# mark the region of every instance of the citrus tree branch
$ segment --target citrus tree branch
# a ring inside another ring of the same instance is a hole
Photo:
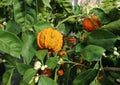
[[[80,17],[83,15],[81,14],[77,15],[73,15],[66,18],[59,22],[58,23],[55,28],[58,28],[61,24],[65,22],[71,18]]]

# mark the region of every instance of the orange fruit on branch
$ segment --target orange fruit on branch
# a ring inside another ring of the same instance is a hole
[[[91,19],[96,23],[94,23],[97,27],[101,27],[101,24],[97,16],[94,15],[94,17],[93,15]]]
[[[50,50],[54,52],[56,52],[60,50],[61,50],[63,43],[63,35],[57,30],[51,28],[47,28],[38,33],[37,38],[37,44],[40,49],[46,49]]]
[[[59,76],[63,76],[64,72],[62,69],[60,71],[59,69],[57,73],[58,75]]]
[[[82,21],[82,25],[85,30],[89,32],[90,32],[101,26],[101,24],[97,16],[92,16],[92,18],[86,18]]]
[[[65,51],[61,51],[60,50],[59,55],[61,58],[62,56],[67,54],[67,52]]]

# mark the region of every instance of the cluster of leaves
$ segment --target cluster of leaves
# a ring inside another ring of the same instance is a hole
[[[84,13],[84,6],[75,5],[74,10],[71,3],[67,0],[1,0],[0,3],[0,41],[0,57],[3,61],[5,67],[5,71],[2,77],[2,83],[5,85],[36,85],[34,84],[43,85],[112,85],[118,85],[120,77],[119,68],[116,71],[116,67],[119,67],[120,57],[113,54],[114,47],[118,47],[117,51],[120,52],[120,36],[119,38],[120,30],[120,11],[115,7],[111,8],[109,12],[106,13],[102,8],[93,8],[90,12],[91,14]],[[48,53],[48,50],[44,49],[43,50],[39,50],[36,43],[36,37],[38,33],[43,29],[48,27],[52,27],[58,30],[63,34],[64,38],[64,44],[62,48],[60,52],[57,53]],[[102,27],[91,32],[86,32],[82,26],[82,20],[92,14],[97,15],[100,20]],[[34,79],[38,72],[38,71],[34,69],[34,63],[39,60],[42,64],[47,65],[51,72],[51,76],[49,77],[41,75],[37,83],[35,83]],[[64,70],[64,75],[60,76],[56,73],[60,69]],[[58,55],[61,51],[65,51],[67,53],[61,57]],[[61,58],[63,59],[62,63],[58,64]],[[105,53],[107,57],[102,54]],[[101,74],[103,76],[100,78]],[[117,1],[112,0],[113,2]],[[3,23],[7,22],[7,24]],[[110,2],[105,2],[108,3]]]

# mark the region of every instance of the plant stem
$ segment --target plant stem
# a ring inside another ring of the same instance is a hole
[[[111,71],[120,72],[120,68],[116,67],[104,67],[103,70],[107,71]]]
[[[71,61],[65,61],[65,63],[69,63],[82,66],[86,68],[88,68],[88,67],[82,64]]]
[[[79,17],[83,16],[80,14],[78,15],[73,15],[66,18],[59,22],[58,23],[55,28],[57,28],[63,23],[69,19],[72,18]]]
[[[54,81],[57,82],[58,77],[57,74],[58,69],[59,71],[60,66],[59,64],[58,66],[55,70]]]

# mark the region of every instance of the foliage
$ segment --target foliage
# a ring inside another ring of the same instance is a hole
[[[97,3],[91,6],[91,4],[87,2],[83,2],[82,4],[73,4],[68,0],[0,0],[0,65],[5,65],[0,67],[0,80],[0,85],[42,85],[112,85],[120,85],[120,63],[119,65],[120,59],[120,23],[120,7],[118,3],[120,3],[118,0],[103,0],[102,3]],[[97,26],[92,18],[89,24],[84,22],[85,26],[83,26],[83,20],[87,18],[87,19],[93,17],[93,15],[97,17],[101,26]],[[92,25],[96,29],[89,31],[84,30],[87,25],[89,30],[90,29],[88,25]],[[38,46],[37,39],[38,34],[39,36],[39,40],[43,42],[39,44],[45,46],[42,47]],[[62,47],[60,45],[60,49],[56,51],[52,51],[50,48],[54,49],[58,49],[60,42],[63,42]],[[50,30],[54,30],[54,32],[49,31],[42,32],[48,28],[53,28]],[[49,48],[45,47],[47,41],[47,45],[52,46]],[[61,39],[59,43],[59,38]],[[4,72],[1,70],[5,70]],[[99,1],[95,0],[93,1]]]

